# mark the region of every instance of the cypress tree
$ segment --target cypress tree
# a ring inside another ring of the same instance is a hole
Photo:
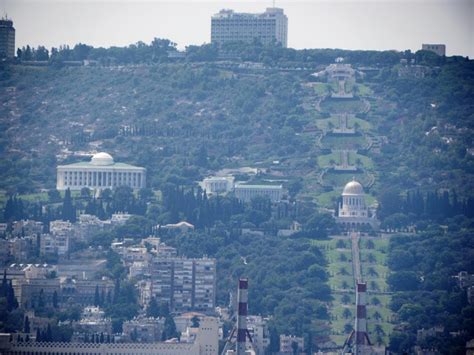
[[[52,301],[53,306],[54,308],[58,308],[58,295],[56,289],[53,294]]]
[[[100,298],[99,289],[98,285],[96,285],[95,290],[94,300],[94,304],[95,306],[99,306],[100,304]]]
[[[24,323],[24,332],[26,333],[30,333],[30,326],[29,317],[27,316],[25,316]]]
[[[45,341],[52,342],[53,340],[51,325],[49,324],[48,324],[46,332]]]

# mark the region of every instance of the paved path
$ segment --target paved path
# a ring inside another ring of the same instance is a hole
[[[361,281],[362,279],[361,267],[360,262],[359,237],[359,233],[355,232],[351,232],[352,252],[352,257],[353,271],[355,287],[357,287],[357,281]]]

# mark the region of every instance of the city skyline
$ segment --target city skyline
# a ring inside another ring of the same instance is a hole
[[[241,12],[260,12],[273,5],[273,1],[245,1],[237,2],[188,0],[174,3],[166,1],[142,1],[135,3],[128,1],[90,1],[86,2],[49,0],[2,0],[0,4],[0,11],[13,19],[16,30],[16,47],[29,45],[36,47],[43,44],[47,48],[84,43],[98,47],[125,46],[141,41],[149,44],[154,37],[170,39],[178,44],[178,48],[183,49],[188,45],[210,43],[211,16],[223,8],[229,8]],[[312,1],[277,1],[276,6],[284,9],[288,17],[288,46],[295,49],[310,48],[332,48],[372,50],[419,50],[423,43],[443,43],[447,45],[447,55],[474,56],[474,0],[447,1],[443,0],[396,1],[364,1],[354,0],[329,2],[324,0]]]

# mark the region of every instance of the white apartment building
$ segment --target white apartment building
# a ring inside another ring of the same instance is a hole
[[[233,42],[240,41],[250,43],[256,39],[260,40],[264,44],[270,44],[274,42],[280,43],[283,47],[287,48],[288,19],[282,8],[267,8],[265,12],[261,13],[237,13],[232,10],[224,9],[211,17],[211,43],[221,44],[227,42]]]

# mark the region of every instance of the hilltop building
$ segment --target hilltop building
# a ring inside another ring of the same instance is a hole
[[[5,17],[0,20],[0,59],[13,59],[15,56],[15,29],[13,26],[13,21]]]
[[[445,56],[446,54],[446,45],[444,44],[422,44],[422,50],[425,50],[430,51],[440,56]]]
[[[365,194],[361,184],[353,179],[353,180],[346,184],[342,193],[342,202],[339,206],[336,218],[336,222],[340,224],[347,229],[351,229],[371,226],[372,228],[377,229],[378,227],[378,222],[373,214],[366,205],[365,198]]]
[[[232,42],[241,41],[249,43],[257,39],[263,44],[270,44],[274,42],[280,43],[283,47],[287,48],[288,19],[283,10],[279,8],[267,8],[265,12],[256,14],[250,13],[237,13],[232,10],[223,9],[218,13],[212,16],[211,23],[211,42],[219,45],[228,42]]]
[[[123,163],[116,163],[111,155],[104,152],[94,154],[90,162],[82,162],[65,165],[61,165],[57,167],[57,190],[64,190],[68,189],[75,190],[79,190],[85,187],[92,189],[111,189],[120,186],[128,186],[135,189],[140,189],[146,187],[146,169]]]

